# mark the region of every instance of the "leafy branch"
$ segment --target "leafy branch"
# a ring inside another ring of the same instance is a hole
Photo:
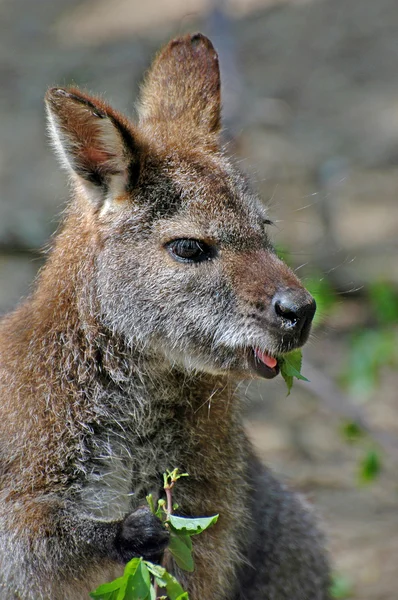
[[[179,507],[173,504],[172,491],[177,481],[182,477],[189,476],[185,473],[179,474],[177,468],[172,471],[168,471],[163,475],[166,500],[159,499],[156,508],[152,495],[147,496],[147,502],[151,512],[159,518],[170,531],[170,542],[162,561],[162,565],[156,565],[141,558],[134,558],[126,565],[123,576],[109,583],[103,584],[90,594],[91,598],[98,600],[167,600],[189,600],[188,593],[184,590],[175,577],[166,570],[169,555],[173,556],[176,563],[181,569],[191,572],[195,569],[192,554],[192,544],[191,537],[199,534],[217,522],[218,514],[210,517],[188,518],[174,515],[172,511]],[[167,595],[158,596],[160,589],[164,590]]]

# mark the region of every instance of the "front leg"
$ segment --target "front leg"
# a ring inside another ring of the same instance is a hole
[[[78,513],[75,508],[70,511],[64,510],[61,515],[60,522],[60,529],[67,532],[73,542],[77,557],[81,556],[83,560],[85,556],[101,559],[108,559],[124,565],[134,557],[142,557],[147,560],[155,561],[160,560],[161,556],[169,541],[169,534],[160,519],[153,515],[148,506],[141,506],[118,521],[103,521],[89,518]]]
[[[169,535],[158,518],[151,513],[148,507],[140,507],[119,521],[108,522],[91,518],[79,511],[79,507],[72,503],[63,504],[39,500],[26,505],[15,507],[13,511],[20,514],[15,521],[10,510],[0,533],[0,543],[2,551],[0,562],[0,589],[6,590],[8,594],[0,596],[9,599],[30,600],[45,599],[80,600],[99,585],[120,575],[124,566],[131,558],[140,556],[151,561],[159,561],[168,542]]]

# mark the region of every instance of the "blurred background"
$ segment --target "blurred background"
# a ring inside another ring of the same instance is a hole
[[[26,294],[42,259],[40,251],[56,227],[68,194],[65,176],[58,167],[46,139],[43,100],[46,87],[73,83],[103,96],[118,109],[132,115],[140,81],[156,50],[172,36],[198,30],[210,36],[219,53],[222,70],[225,138],[229,148],[252,177],[275,222],[271,233],[278,249],[315,294],[320,308],[312,339],[304,351],[303,373],[311,382],[296,382],[289,397],[283,381],[242,384],[241,391],[247,399],[247,425],[259,453],[283,479],[304,493],[316,507],[324,523],[335,570],[334,598],[389,600],[398,597],[398,326],[398,4],[396,0],[149,0],[0,0],[0,314],[10,309]]]

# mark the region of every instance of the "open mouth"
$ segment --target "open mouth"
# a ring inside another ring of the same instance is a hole
[[[269,354],[260,350],[259,348],[253,348],[252,353],[252,359],[251,363],[252,368],[258,376],[265,378],[270,379],[276,376],[279,372],[279,367],[277,359]]]

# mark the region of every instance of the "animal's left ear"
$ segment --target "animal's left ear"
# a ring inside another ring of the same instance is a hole
[[[172,138],[180,143],[187,142],[207,146],[218,146],[220,126],[220,77],[218,56],[210,40],[201,34],[197,33],[172,40],[164,47],[156,58],[148,74],[142,90],[140,109],[140,122],[151,134]]]
[[[61,163],[73,176],[74,181],[84,192],[88,200],[99,206],[126,191],[127,187],[132,185],[132,179],[138,175],[140,162],[140,150],[130,124],[120,115],[102,101],[88,96],[73,88],[64,89],[53,88],[46,93],[46,102],[50,134]]]

